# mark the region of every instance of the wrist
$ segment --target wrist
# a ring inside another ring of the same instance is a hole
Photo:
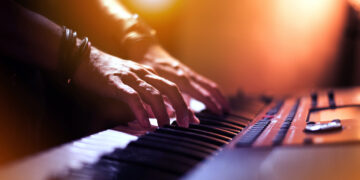
[[[143,57],[142,62],[143,63],[149,64],[156,63],[154,64],[173,63],[178,63],[178,61],[173,57],[159,44],[154,44],[150,46],[149,46]]]
[[[68,28],[64,27],[59,50],[59,57],[57,71],[60,82],[60,83],[65,85],[66,86],[70,85],[71,82],[74,76],[80,65],[85,58],[89,57],[91,47],[91,43],[89,42],[87,37],[86,36],[83,40],[79,40],[77,37],[77,33],[74,31]]]
[[[119,38],[117,39],[120,44],[120,48],[122,51],[122,55],[123,57],[137,61],[142,60],[151,47],[158,44],[156,36],[156,31],[149,26],[143,21],[139,18],[137,14],[135,14],[130,17],[122,20],[123,21],[122,28],[121,32],[123,32]]]

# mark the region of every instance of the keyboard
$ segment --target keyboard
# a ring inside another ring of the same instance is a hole
[[[230,98],[232,112],[223,116],[217,116],[206,111],[201,103],[192,100],[191,106],[197,110],[196,116],[200,119],[200,124],[193,124],[188,128],[179,127],[173,118],[171,125],[159,128],[151,132],[138,132],[121,126],[94,134],[4,166],[0,168],[0,179],[173,179],[344,179],[359,179],[360,173],[357,168],[360,163],[360,88],[350,88],[337,90],[329,89],[300,94],[285,98],[256,97],[246,96],[240,93]],[[156,123],[152,118],[152,125]]]

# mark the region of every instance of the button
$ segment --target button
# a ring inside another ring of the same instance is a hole
[[[342,130],[342,125],[340,120],[339,119],[335,119],[329,122],[319,123],[307,124],[304,130],[304,132],[311,133],[319,133],[333,131],[338,131]]]

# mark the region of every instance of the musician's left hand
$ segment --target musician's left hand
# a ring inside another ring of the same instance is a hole
[[[181,91],[204,103],[208,109],[217,114],[222,114],[229,111],[229,106],[224,96],[223,96],[216,83],[210,80],[195,72],[188,67],[177,60],[168,53],[159,45],[152,45],[145,54],[143,59],[141,63],[148,65],[155,69],[158,74],[164,77],[177,84]]]

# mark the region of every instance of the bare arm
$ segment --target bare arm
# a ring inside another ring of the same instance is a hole
[[[70,0],[62,1],[60,3],[70,4],[63,13],[68,14],[72,17],[65,22],[71,24],[89,34],[96,44],[103,49],[111,53],[151,66],[163,77],[176,83],[183,92],[205,103],[208,108],[215,113],[220,114],[229,110],[228,103],[220,91],[216,83],[206,78],[195,72],[172,56],[159,44],[155,42],[143,41],[133,41],[134,43],[123,45],[124,38],[127,34],[126,25],[132,15],[118,0],[79,0],[74,3]],[[125,51],[125,55],[120,52]]]
[[[109,98],[127,103],[134,114],[138,122],[144,127],[150,127],[149,119],[149,114],[153,113],[157,119],[159,125],[164,125],[169,124],[169,119],[162,95],[167,95],[177,112],[177,120],[180,125],[185,127],[192,122],[199,122],[186,105],[177,86],[173,83],[157,75],[152,69],[131,61],[126,60],[110,55],[92,47],[87,55],[83,58],[81,63],[75,72],[73,79],[76,84],[105,98]],[[1,10],[0,19],[2,26],[0,30],[0,52],[8,56],[28,64],[32,64],[51,71],[58,72],[59,48],[63,30],[56,24],[44,17],[28,10],[11,1],[0,1]],[[145,103],[151,106],[151,112],[144,107]]]

